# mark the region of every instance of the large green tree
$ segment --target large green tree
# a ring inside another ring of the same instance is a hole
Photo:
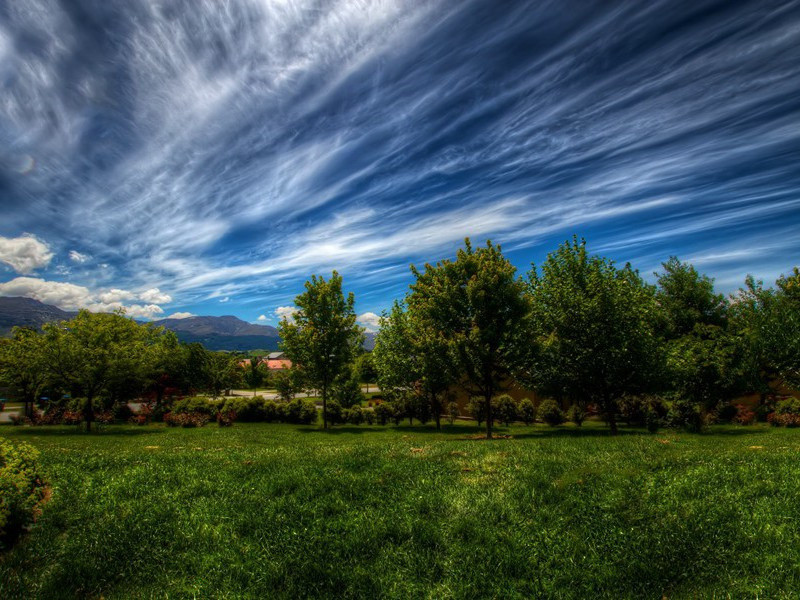
[[[526,368],[521,373],[523,380],[539,389],[578,404],[594,404],[603,412],[613,433],[617,432],[618,402],[623,395],[647,391],[660,367],[662,354],[656,330],[657,308],[652,287],[646,285],[637,272],[628,265],[618,269],[609,259],[587,253],[585,241],[573,237],[548,256],[539,269],[533,265],[529,275],[533,309],[533,319],[537,352],[529,356]]]
[[[263,362],[262,357],[258,356],[255,356],[250,358],[244,366],[243,375],[243,380],[252,391],[255,397],[258,387],[263,385],[267,381],[269,372]]]
[[[64,387],[85,398],[84,417],[88,431],[94,419],[94,402],[103,395],[123,400],[142,391],[146,384],[151,367],[148,361],[151,355],[149,349],[156,341],[158,333],[155,329],[137,323],[120,312],[111,314],[94,313],[82,309],[76,317],[68,321],[45,324],[43,338],[48,368],[53,377]]]
[[[33,408],[34,403],[48,384],[50,373],[45,353],[42,337],[37,331],[27,328],[14,328],[11,339],[5,340],[0,340],[0,381],[11,387],[24,403],[26,414],[30,415]]]
[[[350,368],[355,358],[360,352],[364,337],[362,328],[357,325],[354,307],[355,298],[352,293],[345,295],[342,289],[342,278],[335,270],[329,280],[315,274],[305,285],[305,291],[295,298],[295,305],[298,309],[291,320],[284,318],[279,325],[281,348],[292,362],[300,369],[307,384],[321,392],[323,406],[323,426],[328,427],[327,403],[329,392],[334,381]]]
[[[486,436],[492,438],[493,419],[491,399],[505,388],[520,354],[520,348],[525,338],[527,320],[530,313],[530,305],[523,280],[517,276],[515,267],[503,256],[501,247],[488,242],[485,247],[473,249],[468,238],[464,248],[459,250],[454,261],[445,260],[434,265],[426,264],[422,272],[412,266],[412,271],[416,279],[407,298],[408,309],[414,328],[419,327],[425,343],[431,347],[442,345],[442,355],[453,361],[452,366],[460,374],[461,382],[470,394],[484,399],[486,408]]]

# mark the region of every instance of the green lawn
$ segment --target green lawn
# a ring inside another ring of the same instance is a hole
[[[582,428],[512,427],[513,439],[473,440],[475,425],[458,425],[438,434],[431,428],[338,427],[328,434],[314,427],[236,424],[233,428],[167,429],[160,427],[108,427],[99,434],[84,435],[71,428],[0,428],[0,435],[39,447],[53,495],[32,531],[0,559],[0,598],[295,598],[299,597],[420,598],[796,598],[800,587],[800,430],[722,427],[701,435],[625,431],[611,439],[598,423]]]

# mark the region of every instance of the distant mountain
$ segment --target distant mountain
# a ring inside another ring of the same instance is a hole
[[[234,316],[196,316],[180,319],[164,319],[153,322],[156,325],[174,331],[180,340],[187,343],[199,342],[210,350],[229,350],[246,351],[258,349],[269,350],[278,350],[279,334],[275,327],[249,323]],[[65,311],[30,298],[16,297],[0,297],[0,336],[8,336],[13,326],[25,326],[39,329],[44,323],[70,319],[78,313]],[[365,333],[364,349],[371,351],[374,347],[375,333]]]
[[[278,350],[279,334],[275,327],[248,323],[234,316],[197,316],[180,319],[165,319],[153,322],[156,325],[174,331],[180,340],[187,343],[199,342],[210,350],[235,350],[246,351],[255,349]]]
[[[0,336],[8,336],[14,326],[27,327],[39,329],[44,323],[70,319],[78,313],[64,311],[54,306],[48,305],[33,299],[22,297],[0,297]]]
[[[375,339],[376,333],[368,332],[365,335],[365,340],[363,344],[364,349],[371,352],[374,348],[375,344]]]

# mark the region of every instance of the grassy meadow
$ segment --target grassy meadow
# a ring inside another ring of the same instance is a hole
[[[0,598],[297,598],[301,597],[400,598],[796,598],[800,587],[800,431],[765,427],[715,427],[706,434],[658,433],[627,429],[614,439],[596,422],[581,428],[516,427],[498,432],[514,435],[512,439],[478,440],[475,425],[455,425],[438,434],[432,427],[339,427],[329,432],[291,425],[237,424],[233,428],[169,429],[159,426],[109,426],[90,436],[69,427],[1,427],[0,435],[37,446],[52,494],[35,526],[9,551],[0,556]]]

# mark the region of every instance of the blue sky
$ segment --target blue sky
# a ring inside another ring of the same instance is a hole
[[[171,2],[84,0],[21,0],[0,5],[0,295],[27,295],[70,309],[83,305],[99,311],[125,305],[134,316],[158,318],[172,314],[231,314],[270,325],[285,311],[309,274],[340,270],[362,313],[378,313],[406,290],[411,278],[407,265],[453,256],[465,236],[498,242],[522,272],[573,233],[586,238],[592,250],[632,264],[648,275],[673,253],[716,278],[721,290],[734,291],[749,272],[770,282],[800,259],[800,3],[759,0],[615,2],[379,1],[178,0]]]

